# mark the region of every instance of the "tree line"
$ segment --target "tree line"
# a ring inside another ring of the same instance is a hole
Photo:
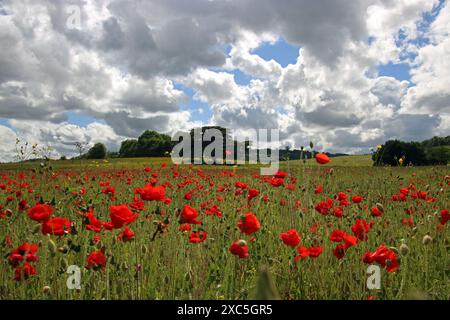
[[[420,142],[413,141],[409,142],[397,140],[390,140],[377,147],[372,154],[372,158],[374,166],[378,166],[389,165],[393,166],[420,165],[446,165],[450,160],[450,136],[445,137],[436,137]],[[129,139],[122,141],[120,148],[118,152],[109,152],[104,144],[100,143],[96,143],[89,151],[76,158],[92,159],[119,158],[146,157],[161,157],[170,156],[171,151],[178,141],[172,141],[171,136],[151,130],[146,130],[136,139]],[[196,129],[203,133],[209,129],[218,129],[226,139],[224,139],[222,158],[226,158],[225,151],[230,150],[237,152],[238,149],[245,149],[246,161],[248,158],[248,151],[251,146],[249,142],[238,142],[232,139],[227,133],[227,129],[219,126],[207,126]],[[309,150],[303,146],[299,149],[291,149],[289,146],[279,150],[280,161],[287,160],[309,159],[313,158],[315,152],[311,144]],[[194,128],[189,132],[191,139],[191,157],[194,156],[194,146],[198,136],[194,134]],[[339,154],[325,153],[330,157],[342,156],[347,154]],[[201,141],[203,151],[208,144],[208,141]],[[267,152],[270,156],[272,150],[268,149]],[[216,158],[218,155],[213,154]]]
[[[432,165],[447,165],[450,160],[450,136],[445,137],[436,137],[420,142],[406,142],[398,140],[390,140],[379,146],[377,148],[372,154],[372,158],[374,166],[381,166],[385,165],[398,166],[415,165],[413,166]]]

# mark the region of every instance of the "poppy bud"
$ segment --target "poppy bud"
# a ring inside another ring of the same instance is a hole
[[[141,251],[143,255],[144,254],[145,255],[148,251],[148,249],[146,245],[144,243],[141,247]]]
[[[416,228],[418,227],[414,227],[411,232],[413,236],[414,235],[416,234],[418,229]]]
[[[126,263],[125,261],[121,263],[121,269],[124,269],[122,270],[127,271],[129,268],[128,263],[127,265],[127,261]]]
[[[57,249],[56,244],[52,241],[54,240],[49,239],[47,244],[49,252],[53,255],[56,253]]]
[[[379,210],[383,213],[384,213],[384,208],[382,204],[380,203],[376,203],[376,206],[378,209]]]
[[[68,246],[66,245],[63,246],[58,248],[58,251],[64,254],[66,254],[69,250]]]
[[[238,243],[238,245],[242,247],[242,246],[246,246],[247,244],[248,243],[244,240],[240,240],[236,243]]]
[[[432,237],[428,236],[430,235],[425,235],[422,242],[423,242],[424,245],[428,245],[429,244],[433,241]]]
[[[41,228],[41,224],[37,224],[33,227],[32,232],[32,234],[36,234],[36,233],[40,232]]]
[[[397,254],[399,253],[398,249],[395,247],[390,247],[389,249]]]
[[[66,258],[62,258],[60,261],[60,265],[61,269],[65,270],[63,271],[65,272],[67,270],[68,266],[68,260]]]
[[[406,256],[409,252],[409,248],[406,244],[402,244],[400,247],[400,251],[401,255]]]

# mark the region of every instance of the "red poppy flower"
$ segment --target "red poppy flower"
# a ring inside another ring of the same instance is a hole
[[[185,205],[182,210],[181,215],[181,223],[196,224],[201,224],[202,222],[201,220],[197,220],[198,216],[199,216],[198,211],[194,208],[188,205]]]
[[[280,239],[282,239],[283,243],[287,245],[288,246],[294,247],[298,246],[301,241],[301,239],[298,233],[295,229],[291,229],[279,235]]]
[[[190,224],[186,223],[182,224],[181,223],[179,230],[184,233],[185,232],[187,232],[191,231],[191,227]]]
[[[317,163],[321,164],[325,164],[331,161],[330,160],[330,159],[326,154],[322,153],[317,153],[315,156],[315,158],[317,162]]]
[[[323,251],[323,248],[320,246],[314,246],[309,248],[309,256],[312,258],[318,257]]]
[[[377,207],[375,207],[371,209],[371,215],[375,217],[381,216],[382,215],[382,211],[378,209],[380,208]]]
[[[319,194],[323,192],[323,187],[322,185],[318,185],[315,189],[314,192],[315,194]]]
[[[15,267],[20,263],[24,261],[29,262],[34,262],[38,261],[38,257],[34,254],[36,253],[38,249],[38,245],[36,244],[30,244],[27,242],[25,242],[17,248],[12,251],[8,257],[8,259],[12,266]]]
[[[345,255],[347,248],[345,244],[338,244],[335,249],[333,253],[336,257],[338,259],[342,259]]]
[[[201,230],[197,232],[197,231],[192,232],[189,236],[189,242],[192,243],[200,243],[205,241],[207,237],[207,232],[203,230]]]
[[[142,200],[147,201],[164,201],[166,197],[165,196],[166,191],[164,186],[157,186],[155,187],[151,185],[147,185],[143,188],[137,188],[136,191],[140,195]]]
[[[43,223],[42,226],[41,230],[44,235],[51,234],[59,236],[66,234],[71,232],[71,222],[65,218],[59,217],[55,217]]]
[[[361,203],[362,199],[362,196],[353,196],[351,199],[353,203]]]
[[[87,260],[87,268],[96,270],[100,269],[104,269],[106,265],[106,258],[104,254],[105,251],[103,246],[100,251],[94,251],[88,255]]]
[[[300,260],[301,259],[309,257],[310,253],[309,248],[302,246],[298,246],[297,249],[298,254],[295,258],[294,261],[296,262]]]
[[[91,210],[85,214],[86,219],[85,221],[85,225],[86,229],[96,232],[96,233],[101,232],[103,226],[103,222],[96,218]]]
[[[233,254],[238,256],[239,258],[244,259],[248,257],[249,255],[248,250],[249,252],[249,249],[245,240],[237,240],[239,241],[235,241],[229,248],[229,251]]]
[[[450,219],[450,214],[448,209],[444,209],[440,211],[440,216],[441,216],[440,220],[440,224],[443,225],[445,225]]]
[[[274,177],[270,180],[270,184],[275,187],[278,187],[283,185],[284,184],[284,180],[282,178],[278,178]]]
[[[244,214],[240,219],[237,226],[241,231],[242,232],[248,235],[252,234],[259,230],[260,228],[260,223],[256,216],[251,212],[249,212]]]
[[[28,263],[26,263],[21,267],[17,267],[15,270],[15,275],[14,280],[19,281],[22,279],[22,275],[23,277],[23,279],[27,280],[30,276],[38,274],[37,273],[34,267],[34,266]]]
[[[134,238],[135,234],[132,230],[127,227],[123,230],[123,231],[118,237],[118,239],[124,241],[124,242],[132,240]]]
[[[288,175],[287,173],[282,171],[277,171],[279,172],[276,172],[274,176],[277,178],[283,179],[287,177]]]
[[[362,219],[357,219],[355,223],[352,227],[352,231],[355,236],[360,240],[365,241],[368,239],[368,235],[367,235],[374,223],[373,222],[367,223],[366,220]]]
[[[247,199],[250,200],[253,198],[257,197],[259,193],[260,192],[256,189],[252,188],[251,187],[248,191]]]
[[[315,210],[321,214],[324,215],[328,215],[333,207],[333,200],[329,198],[326,200],[322,201],[319,203],[315,205]]]
[[[46,204],[38,204],[28,210],[28,216],[33,220],[39,222],[44,222],[48,220],[53,213],[54,209],[50,206]]]
[[[363,262],[369,264],[376,262],[386,269],[389,272],[393,272],[397,270],[399,266],[398,258],[395,252],[388,249],[385,245],[380,245],[375,252],[369,251],[364,253],[363,258]]]
[[[340,230],[333,230],[331,235],[330,236],[330,240],[334,242],[339,242],[343,241],[344,237],[347,234],[344,231]]]
[[[357,244],[358,241],[356,237],[346,234],[345,234],[343,238],[343,240],[347,249]]]
[[[111,206],[110,209],[110,216],[113,227],[117,229],[129,224],[134,221],[137,217],[138,215],[133,213],[125,204],[121,204],[123,205],[115,206]]]

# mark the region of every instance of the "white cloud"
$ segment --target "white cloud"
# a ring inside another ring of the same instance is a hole
[[[244,130],[252,128],[281,128],[282,144],[289,143],[301,146],[313,139],[318,147],[332,151],[361,152],[389,138],[424,139],[434,134],[449,134],[450,84],[450,3],[445,3],[429,29],[419,28],[423,13],[437,7],[439,0],[348,0],[298,1],[252,0],[208,1],[155,0],[143,1],[106,0],[34,1],[5,1],[6,14],[0,16],[0,118],[5,118],[13,130],[1,125],[2,132],[10,135],[17,131],[29,138],[53,144],[58,153],[73,153],[69,141],[103,142],[115,149],[122,138],[135,137],[147,128],[169,133],[200,124],[191,120],[194,110],[181,110],[179,106],[186,103],[188,98],[174,83],[180,83],[194,91],[194,99],[208,104],[212,117],[202,122]],[[262,44],[276,42],[280,37],[301,48],[297,62],[284,68],[275,60],[266,61],[254,52]],[[377,65],[389,63],[410,62],[413,83],[377,75]],[[66,7],[72,3],[82,8],[82,28],[71,30],[66,27]],[[67,123],[67,111],[93,117],[99,120],[84,127]],[[238,84],[233,74],[236,69],[252,78],[247,85]],[[427,45],[418,45],[417,37],[431,39]],[[3,155],[8,147],[4,143],[0,151]]]

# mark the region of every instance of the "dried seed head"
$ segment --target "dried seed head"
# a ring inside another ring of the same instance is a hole
[[[401,243],[400,250],[401,255],[406,256],[409,252],[409,247],[405,244],[403,243],[402,245]]]
[[[50,293],[51,288],[49,287],[51,286],[44,286],[43,289],[43,293],[46,294]]]
[[[422,242],[423,242],[424,245],[426,245],[430,244],[433,240],[431,236],[427,235],[425,235]]]

